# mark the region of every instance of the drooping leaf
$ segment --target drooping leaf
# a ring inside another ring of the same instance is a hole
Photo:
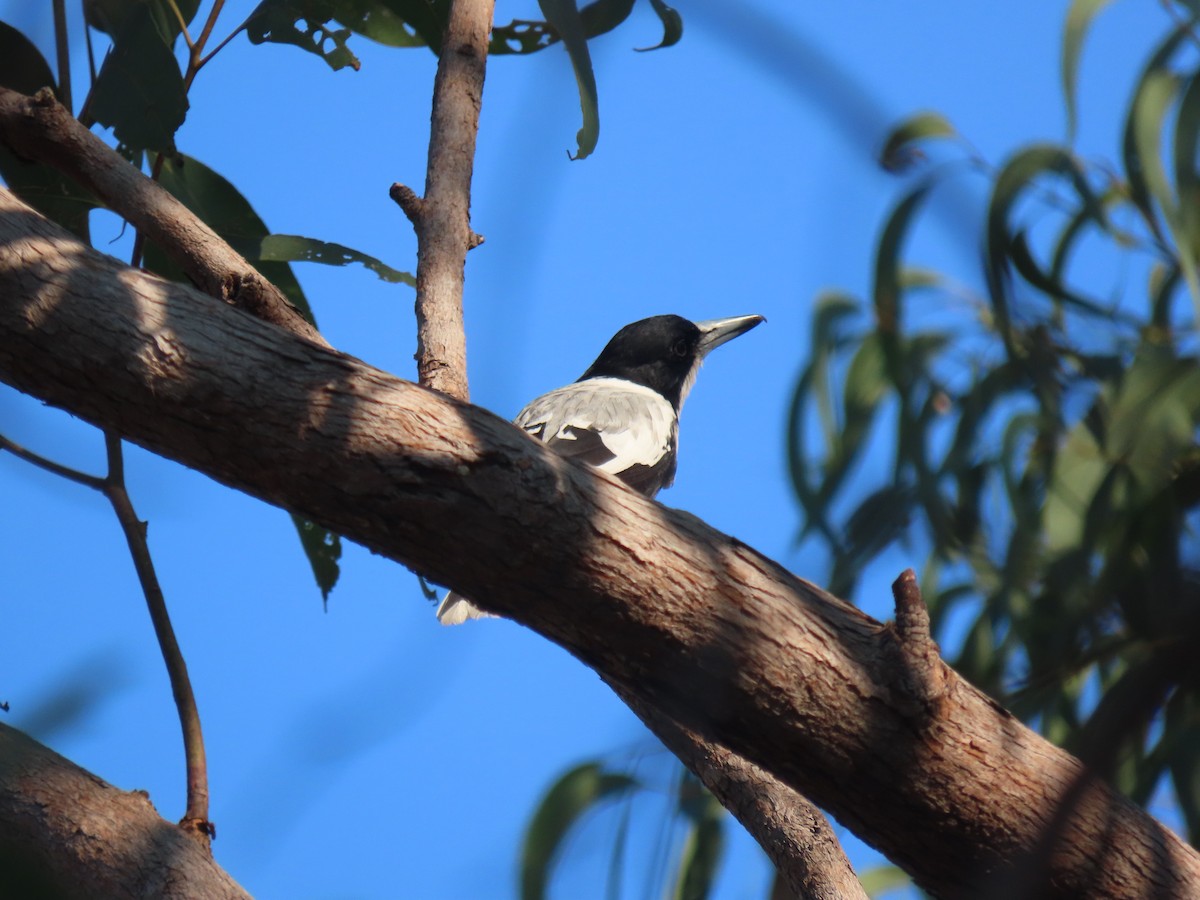
[[[681,40],[683,33],[683,23],[682,18],[678,11],[671,7],[661,0],[650,0],[650,4],[662,23],[664,31],[663,36],[659,43],[653,46],[644,48],[636,48],[641,52],[664,48],[672,46]]]
[[[128,14],[101,69],[91,95],[90,111],[96,121],[111,128],[119,141],[131,148],[168,153],[175,152],[174,135],[186,118],[188,101],[179,65],[171,48],[161,32],[151,6],[143,6]]]
[[[1193,266],[1200,255],[1200,175],[1197,154],[1200,149],[1200,72],[1194,72],[1187,80],[1180,96],[1174,131],[1174,144],[1173,155],[1176,193],[1178,198],[1177,238]]]
[[[1028,187],[1043,175],[1065,176],[1094,218],[1100,221],[1104,219],[1103,207],[1087,180],[1086,173],[1071,153],[1063,148],[1049,144],[1032,144],[1013,155],[1004,165],[996,177],[988,206],[985,242],[985,272],[992,308],[996,318],[997,330],[1011,353],[1022,355],[1014,342],[1012,327],[1012,313],[1009,302],[1010,234],[1019,230],[1011,220],[1017,204]]]
[[[889,217],[878,243],[874,272],[873,297],[877,325],[885,340],[885,351],[893,353],[894,336],[900,328],[902,283],[901,273],[903,269],[900,257],[902,246],[915,214],[934,184],[927,180],[904,197]]]
[[[679,806],[689,823],[677,876],[671,896],[675,900],[706,900],[713,887],[724,849],[724,810],[718,801],[693,778],[685,777],[681,782],[681,791],[686,791],[688,796],[682,799]]]
[[[375,273],[378,277],[387,282],[402,283],[415,287],[415,278],[409,273],[394,269],[372,256],[342,245],[294,235],[272,234],[262,239],[256,252],[245,254],[249,261],[280,262],[304,261],[336,266],[342,266],[358,263]]]
[[[923,154],[916,144],[931,138],[952,138],[957,136],[957,132],[948,120],[937,112],[925,112],[907,118],[893,128],[885,140],[879,154],[880,165],[888,172],[897,173],[904,171],[923,158]]]
[[[595,77],[587,44],[587,36],[580,13],[573,0],[539,0],[539,5],[548,22],[561,38],[568,53],[576,79],[580,100],[583,123],[577,135],[577,149],[572,158],[578,160],[586,158],[595,148],[599,136],[598,95]]]
[[[568,833],[585,814],[603,802],[620,796],[638,787],[637,780],[623,773],[605,772],[599,763],[589,761],[566,772],[544,795],[530,822],[523,840],[521,870],[521,900],[544,900],[559,850]]]
[[[294,513],[291,517],[299,535],[302,547],[308,559],[323,600],[327,602],[328,598],[340,575],[339,561],[342,551],[340,536]]]
[[[44,215],[86,240],[88,233],[88,213],[97,205],[91,195],[53,168],[38,162],[21,159],[4,145],[0,143],[0,176],[15,194]],[[27,94],[33,94],[44,87],[56,88],[55,80],[50,68],[38,49],[20,32],[0,21],[0,85]]]
[[[1061,59],[1061,75],[1067,121],[1068,141],[1074,141],[1077,125],[1077,102],[1076,97],[1079,62],[1085,37],[1094,17],[1112,0],[1072,0],[1067,16],[1063,39]]]

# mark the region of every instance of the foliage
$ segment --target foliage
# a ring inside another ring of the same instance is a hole
[[[293,44],[322,58],[332,69],[359,68],[361,64],[347,44],[352,34],[358,34],[388,46],[426,46],[439,54],[450,7],[450,0],[263,0],[244,25],[251,41]],[[577,136],[577,151],[572,158],[581,159],[593,153],[599,137],[598,91],[587,42],[616,28],[630,16],[637,0],[596,0],[581,8],[575,0],[538,0],[545,20],[516,20],[493,28],[489,49],[489,55],[531,54],[562,41],[570,58],[579,92],[583,124]],[[661,0],[648,0],[663,26],[662,40],[651,49],[671,46],[682,38],[682,16]]]
[[[1080,160],[1066,144],[1023,146],[993,172],[959,148],[957,161],[925,172],[923,147],[962,148],[948,121],[927,113],[899,125],[885,144],[881,164],[916,181],[893,211],[879,240],[869,304],[835,294],[822,299],[813,317],[813,356],[800,377],[788,426],[791,475],[806,521],[801,538],[821,543],[832,561],[828,586],[841,596],[851,595],[865,566],[898,541],[925,555],[923,590],[942,640],[960,644],[954,666],[1058,742],[1100,767],[1138,803],[1147,803],[1163,777],[1169,777],[1194,842],[1200,833],[1197,767],[1200,694],[1189,650],[1200,625],[1200,546],[1195,533],[1200,507],[1200,364],[1197,359],[1199,216],[1200,56],[1192,21],[1174,22],[1140,74],[1126,115],[1119,166]],[[964,168],[988,171],[990,194],[983,226],[979,293],[910,264],[904,249],[938,187]],[[1086,29],[1105,3],[1076,0],[1069,11],[1062,56],[1068,134],[1074,134],[1076,73]],[[895,448],[890,472],[873,483],[861,461],[883,442]]]
[[[670,887],[664,892],[673,900],[702,900],[710,894],[722,855],[728,819],[722,806],[691,773],[677,767],[669,790],[654,787],[647,780],[598,761],[587,761],[567,771],[548,789],[534,812],[526,831],[522,851],[521,900],[543,900],[572,836],[584,820],[611,804],[619,818],[608,869],[608,895],[618,895],[630,852],[630,822],[638,800],[662,798],[666,805],[663,831],[652,855],[648,878],[655,883],[667,872],[672,872]],[[647,895],[664,894],[652,886],[646,890]]]

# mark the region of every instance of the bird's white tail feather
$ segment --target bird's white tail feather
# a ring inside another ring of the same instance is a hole
[[[445,625],[456,625],[461,624],[470,619],[496,617],[492,614],[484,611],[473,605],[470,601],[454,592],[449,592],[438,607],[436,615],[440,624]]]

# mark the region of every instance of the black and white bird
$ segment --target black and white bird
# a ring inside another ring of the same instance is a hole
[[[750,315],[694,322],[676,315],[660,315],[637,321],[622,328],[577,381],[536,398],[516,416],[514,423],[567,458],[583,461],[617,477],[649,498],[672,484],[676,472],[679,413],[705,357],[717,347],[765,321],[761,315]],[[467,599],[451,591],[437,609],[438,620],[446,626],[489,615],[471,604]]]

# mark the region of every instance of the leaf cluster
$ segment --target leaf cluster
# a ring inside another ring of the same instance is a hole
[[[1200,672],[1191,649],[1200,634],[1200,447],[1200,372],[1196,336],[1200,234],[1200,65],[1194,8],[1173,18],[1132,88],[1116,164],[1083,161],[1064,143],[1027,144],[994,169],[979,160],[944,117],[926,112],[899,125],[884,144],[882,167],[915,180],[887,219],[878,242],[869,302],[834,293],[821,299],[812,319],[812,356],[799,377],[788,424],[790,477],[806,518],[800,539],[817,542],[830,557],[829,588],[850,597],[866,566],[898,542],[925,557],[921,586],[943,642],[957,644],[954,667],[1103,772],[1139,803],[1147,803],[1164,776],[1170,779],[1194,841],[1200,832]],[[905,247],[929,210],[931,194],[964,169],[987,174],[988,200],[980,228],[979,283],[967,286],[910,262]],[[1061,55],[1068,132],[1075,130],[1077,71],[1088,28],[1105,3],[1076,0],[1069,10]],[[891,463],[873,482],[863,463],[890,447]],[[950,151],[953,162],[930,167],[926,151]]]

